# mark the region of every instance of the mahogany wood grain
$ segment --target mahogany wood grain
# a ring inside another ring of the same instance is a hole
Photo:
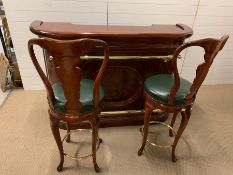
[[[191,115],[192,107],[196,97],[198,91],[208,72],[210,67],[212,64],[214,59],[218,53],[224,46],[229,37],[230,36],[224,36],[219,39],[208,38],[189,42],[183,44],[176,49],[173,55],[172,64],[172,72],[174,76],[174,84],[170,91],[168,98],[168,103],[164,103],[158,100],[153,98],[144,90],[145,100],[145,105],[144,126],[143,133],[142,145],[138,152],[138,155],[141,156],[143,152],[146,143],[148,132],[150,117],[151,112],[155,109],[159,109],[165,112],[174,113],[173,118],[171,122],[171,126],[173,126],[178,114],[181,113],[182,119],[176,135],[172,147],[172,161],[176,161],[177,159],[175,155],[175,150],[178,142],[183,132],[187,125]],[[189,92],[185,98],[185,103],[182,105],[176,105],[173,103],[176,95],[180,87],[180,77],[178,72],[177,63],[177,58],[181,51],[185,49],[193,46],[197,46],[203,48],[205,52],[204,57],[204,62],[199,65],[196,70],[196,74]],[[169,132],[169,136],[173,136],[171,129]]]
[[[75,123],[76,129],[78,128],[77,123],[88,122],[92,129],[92,154],[94,167],[96,172],[101,171],[96,162],[96,145],[98,136],[99,120],[100,111],[101,109],[99,95],[100,84],[103,78],[103,74],[105,73],[107,66],[109,58],[109,51],[107,43],[101,40],[93,39],[82,39],[65,41],[63,40],[58,40],[47,38],[37,38],[35,39],[30,39],[28,42],[28,49],[33,63],[45,86],[47,91],[49,107],[49,111],[51,127],[53,135],[58,147],[60,155],[60,162],[57,168],[57,171],[62,171],[63,167],[64,159],[64,153],[61,140],[59,129],[60,123],[66,124],[66,128],[69,132],[70,128],[69,125]],[[93,89],[93,103],[95,107],[94,109],[90,111],[82,112],[83,105],[80,101],[80,85],[82,69],[80,66],[80,56],[84,55],[87,51],[94,47],[99,49],[101,48],[104,53],[104,57],[101,64],[99,64],[100,68],[95,78]],[[52,69],[53,74],[51,74],[47,77],[43,71],[36,58],[33,47],[34,45],[38,45],[47,51],[50,55],[49,60],[50,64],[54,66],[47,67],[49,70]],[[61,84],[64,94],[66,100],[64,112],[60,112],[56,109],[55,104],[55,95],[53,91],[52,87],[55,82],[49,80],[54,79],[53,76],[56,76],[56,78]],[[70,138],[66,139],[69,143]]]
[[[72,39],[78,37],[83,37],[92,38],[94,37],[99,38],[103,37],[110,38],[116,37],[117,38],[126,37],[130,37],[134,38],[136,35],[138,39],[139,38],[152,37],[159,38],[157,37],[166,38],[186,38],[192,36],[192,29],[187,26],[182,24],[172,25],[164,25],[158,24],[160,25],[144,26],[128,26],[106,25],[83,25],[68,23],[57,22],[53,22],[33,21],[30,26],[30,30],[35,34],[39,35],[43,35],[44,37],[60,39]]]
[[[140,58],[143,56],[166,55],[172,54],[179,45],[183,44],[184,40],[192,35],[192,29],[185,25],[180,24],[174,25],[163,25],[141,26],[131,26],[81,25],[68,23],[35,21],[30,24],[30,29],[32,32],[40,37],[51,38],[65,40],[85,38],[101,39],[108,43],[110,58],[106,74],[103,79],[103,83],[106,93],[103,111],[140,110],[144,108],[143,85],[144,80],[150,75],[158,73],[171,73],[171,61],[166,62],[161,59]],[[115,126],[124,126],[124,121],[130,125],[134,125],[139,123],[143,124],[143,117],[139,115],[132,116],[132,115],[120,114],[117,118],[117,120],[114,119],[115,115],[111,117],[109,116],[101,116],[100,127],[107,126],[107,122],[111,127],[115,122]],[[80,62],[80,67],[85,70],[82,74],[83,77],[94,78],[98,71],[98,67],[101,61],[100,59],[85,60],[85,59]],[[89,50],[88,55],[96,56],[100,56],[103,54],[97,48]],[[45,51],[45,61],[46,67],[52,66],[49,61],[49,53]],[[111,59],[111,56],[136,56],[136,59],[123,58]],[[48,76],[53,75],[52,69],[47,69]],[[56,82],[57,80],[55,76],[51,76],[55,79],[49,80]],[[154,116],[153,119],[155,119],[159,116]]]

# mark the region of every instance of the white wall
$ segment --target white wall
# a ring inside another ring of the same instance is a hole
[[[39,0],[35,1],[29,0],[22,0],[18,1],[12,0],[3,0],[4,5],[11,32],[20,69],[25,89],[39,89],[43,87],[30,61],[27,49],[27,42],[29,38],[34,37],[29,30],[29,24],[34,20],[52,21],[69,22],[83,24],[107,24],[107,17],[109,24],[116,25],[140,25],[163,24],[171,24],[182,23],[191,26],[194,30],[194,34],[191,39],[210,37],[219,37],[224,34],[229,34],[230,38],[222,52],[217,57],[206,79],[205,84],[233,84],[233,41],[231,37],[233,34],[233,0],[84,0]],[[195,72],[195,65],[202,62],[201,57],[202,51],[196,49],[192,49],[183,54],[186,57],[180,61],[179,65],[182,76],[192,81]],[[41,62],[44,60],[41,56]]]

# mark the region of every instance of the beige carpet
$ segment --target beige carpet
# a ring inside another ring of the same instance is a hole
[[[203,86],[198,95],[189,124],[180,141],[177,148],[177,153],[178,161],[175,163],[171,162],[169,149],[156,149],[147,144],[143,155],[138,158],[137,153],[141,143],[141,136],[139,132],[139,126],[133,127],[124,127],[100,129],[100,135],[104,141],[99,150],[97,155],[99,165],[102,169],[100,174],[113,175],[140,175],[144,174],[171,175],[228,175],[233,174],[233,85],[226,85],[224,86]],[[81,174],[95,174],[92,166],[92,162],[90,158],[82,161],[76,162],[65,157],[64,170],[61,174],[56,172],[56,167],[59,161],[58,150],[51,134],[47,112],[47,103],[44,91],[31,91],[15,90],[11,94],[0,110],[0,175],[45,175],[62,174],[66,175]],[[164,129],[160,127],[150,129],[159,131],[154,133],[159,142],[169,142],[168,132],[160,132]],[[90,146],[90,140],[90,136],[84,133],[77,133],[72,138],[78,142],[76,135],[89,140],[83,143],[79,149],[80,154],[84,154],[85,150],[82,146]],[[77,148],[72,145],[68,148],[66,142],[65,147],[67,151],[75,154]]]

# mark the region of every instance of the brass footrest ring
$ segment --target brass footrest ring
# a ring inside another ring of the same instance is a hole
[[[90,154],[83,156],[72,156],[68,154],[65,152],[63,152],[64,156],[65,156],[74,160],[82,160],[92,156],[94,154]],[[88,129],[78,129],[71,131],[66,134],[63,138],[62,141],[62,145],[64,141],[69,135],[70,135],[75,132],[88,132],[92,133],[92,130]],[[99,148],[100,144],[102,141],[98,136],[97,139],[97,145],[96,152]]]
[[[171,128],[171,130],[176,136],[176,133],[174,129],[169,125],[163,122],[155,121],[150,121],[149,124],[158,124],[168,127],[170,130]],[[159,145],[147,139],[147,142],[151,144],[151,145],[155,147],[166,148],[172,147],[172,143],[171,145]],[[144,124],[141,129],[141,134],[143,135]]]

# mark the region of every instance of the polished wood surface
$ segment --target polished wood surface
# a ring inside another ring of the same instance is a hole
[[[58,23],[50,22],[34,21],[30,26],[30,30],[35,34],[42,37],[46,37],[65,40],[67,39],[90,38],[94,38],[101,39],[108,43],[111,56],[118,55],[123,56],[130,55],[128,56],[136,55],[140,56],[145,55],[164,55],[171,54],[179,45],[183,43],[184,39],[190,37],[192,34],[192,29],[187,26],[181,24],[173,25],[163,25],[141,26],[121,26],[99,25],[82,25],[67,23]],[[96,52],[94,53],[98,55],[100,53]]]
[[[63,39],[71,39],[76,38],[78,34],[82,37],[86,37],[90,38],[95,37],[99,38],[100,37],[117,37],[115,38],[124,37],[135,37],[135,36],[144,38],[146,35],[150,37],[155,37],[178,38],[182,37],[186,38],[192,35],[192,29],[187,26],[182,24],[172,25],[163,25],[141,26],[127,26],[105,25],[81,25],[69,23],[55,22],[51,22],[35,21],[30,24],[30,30],[34,33],[38,35],[42,35],[46,37],[52,38]]]
[[[173,126],[177,117],[178,113],[181,113],[182,119],[176,135],[172,147],[172,161],[176,161],[177,159],[175,155],[175,150],[178,142],[183,132],[187,125],[191,115],[193,103],[194,103],[197,93],[208,72],[210,67],[212,64],[214,59],[218,53],[224,46],[229,37],[228,36],[224,36],[219,39],[208,38],[189,42],[185,43],[177,48],[173,54],[172,65],[172,72],[174,76],[174,84],[170,91],[168,98],[168,103],[166,104],[162,102],[157,99],[152,98],[146,91],[144,91],[145,97],[145,106],[144,125],[143,134],[142,145],[138,152],[138,155],[141,156],[145,146],[147,140],[150,118],[151,114],[154,109],[159,109],[165,112],[173,113],[173,117],[172,119],[171,126]],[[173,103],[176,95],[180,87],[180,78],[177,67],[177,58],[181,51],[185,49],[194,46],[198,46],[204,49],[205,52],[204,57],[204,62],[199,65],[196,70],[196,75],[193,82],[189,92],[188,93],[185,98],[185,103],[182,105],[176,105]],[[172,130],[171,129],[168,134],[173,137]]]
[[[106,92],[105,101],[103,111],[141,110],[144,108],[143,87],[144,80],[150,75],[160,73],[171,73],[171,61],[166,59],[156,59],[152,56],[164,56],[173,54],[174,50],[184,42],[185,38],[192,36],[192,29],[187,26],[181,24],[173,25],[132,26],[117,26],[95,25],[82,25],[67,23],[45,22],[39,21],[35,21],[30,24],[30,29],[32,32],[40,37],[45,37],[64,40],[73,39],[88,38],[101,39],[108,43],[110,56],[110,61],[103,80],[103,84]],[[109,126],[122,126],[125,122],[129,124],[143,124],[143,117],[139,115],[135,115],[131,113],[124,114],[120,113],[119,116],[114,115],[110,116],[102,115],[100,126],[102,127]],[[96,56],[97,59],[82,59],[80,67],[85,70],[82,75],[83,77],[94,78],[98,72],[98,68],[102,60],[98,58],[102,53],[96,48],[91,50],[87,55]],[[45,59],[46,67],[49,67],[49,54],[45,52]],[[47,69],[48,76],[54,73],[48,70]],[[133,117],[125,117],[129,115]],[[130,121],[126,122],[126,119]]]
[[[38,38],[29,40],[28,45],[29,52],[33,63],[44,84],[46,88],[47,92],[49,107],[49,111],[51,127],[53,135],[58,147],[60,155],[60,162],[57,168],[58,171],[62,171],[63,167],[64,159],[64,153],[61,139],[59,131],[60,124],[66,125],[67,132],[69,133],[70,129],[70,125],[72,125],[72,129],[80,128],[78,124],[84,122],[88,123],[92,130],[92,154],[94,167],[96,172],[99,172],[100,170],[96,162],[96,145],[98,137],[99,121],[99,117],[101,109],[100,95],[99,92],[101,82],[103,78],[103,75],[106,71],[107,66],[109,58],[109,50],[106,42],[101,40],[93,39],[83,39],[64,41],[60,40],[56,40],[48,38]],[[89,110],[84,113],[81,110],[83,109],[83,105],[80,100],[80,85],[82,70],[80,66],[80,56],[85,55],[86,52],[92,48],[96,48],[101,49],[104,53],[104,57],[100,65],[99,70],[96,76],[93,87],[93,99],[92,99],[94,106],[94,110]],[[54,74],[50,74],[48,78],[43,71],[36,58],[33,47],[34,45],[38,45],[51,54],[49,60],[51,65],[47,69],[53,69]],[[54,80],[53,76],[57,76],[54,78],[58,78],[64,93],[65,99],[65,111],[61,112],[56,108],[56,104],[61,102],[56,102],[57,98],[52,88],[55,82],[50,80]],[[67,141],[70,142],[70,137],[68,137]]]

